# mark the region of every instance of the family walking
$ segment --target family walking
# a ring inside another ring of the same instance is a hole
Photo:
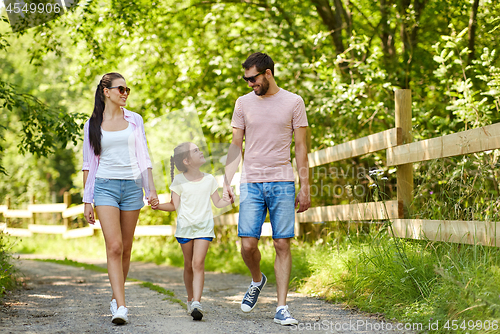
[[[310,202],[306,140],[308,122],[302,97],[278,87],[274,77],[274,61],[266,54],[258,52],[249,56],[243,64],[244,79],[253,91],[239,98],[236,102],[232,119],[233,136],[226,162],[222,199],[217,191],[219,186],[214,176],[200,171],[200,167],[206,162],[203,152],[192,142],[179,143],[171,159],[171,202],[159,203],[152,175],[152,170],[142,116],[124,108],[131,89],[119,73],[109,73],[103,76],[96,90],[94,110],[84,128],[83,166],[85,217],[90,224],[95,224],[94,206],[102,229],[106,246],[108,274],[112,290],[110,306],[113,324],[124,324],[129,321],[125,298],[125,283],[129,269],[133,237],[140,210],[144,205],[143,195],[154,210],[177,211],[177,226],[175,235],[184,255],[184,283],[186,288],[188,313],[197,321],[203,318],[201,299],[204,283],[204,262],[210,243],[215,238],[212,204],[219,208],[230,205],[235,196],[230,185],[242,158],[243,166],[241,178],[238,235],[241,239],[241,255],[252,276],[252,281],[241,302],[241,310],[248,313],[255,308],[260,293],[268,280],[260,268],[261,255],[258,246],[264,221],[269,211],[276,254],[274,267],[277,287],[277,306],[273,321],[285,326],[299,323],[292,316],[286,303],[292,262],[290,240],[294,237],[295,211],[302,212],[309,208]],[[300,189],[296,195],[290,152],[293,136],[300,184]],[[175,167],[179,173],[174,176]],[[245,149],[243,158],[243,141]]]

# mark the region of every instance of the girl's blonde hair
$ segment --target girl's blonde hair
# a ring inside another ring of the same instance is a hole
[[[174,150],[174,154],[175,155],[171,156],[170,162],[171,170],[170,168],[171,176],[172,181],[174,178],[174,164],[180,172],[186,172],[187,168],[183,161],[184,159],[189,158],[190,158],[190,148],[191,142],[186,142],[179,144]]]

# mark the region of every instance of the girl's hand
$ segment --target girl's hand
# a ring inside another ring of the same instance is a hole
[[[86,220],[89,224],[95,224],[94,212],[93,207],[91,203],[85,203],[84,208],[84,216]]]
[[[158,208],[159,202],[159,200],[156,191],[150,191],[150,193],[148,199],[148,203],[151,207],[151,208],[155,210]]]
[[[159,201],[158,199],[154,199],[150,201],[151,208],[154,210],[157,210],[159,205]]]
[[[231,202],[231,198],[228,192],[223,192],[223,197],[222,197],[224,201],[229,202]]]
[[[231,186],[224,184],[223,191],[223,199],[226,201],[231,202],[229,203],[234,203],[234,194],[232,190]]]

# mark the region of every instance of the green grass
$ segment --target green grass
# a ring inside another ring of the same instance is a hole
[[[448,321],[456,320],[460,323],[471,320],[496,321],[500,326],[500,249],[490,247],[454,244],[450,243],[393,239],[386,229],[372,236],[369,242],[352,239],[342,245],[338,255],[332,249],[333,239],[309,252],[311,275],[305,279],[298,291],[326,298],[331,301],[342,302],[351,307],[372,313],[381,314],[387,319],[396,319],[402,322],[427,324],[431,320],[444,324]],[[438,333],[465,333],[470,331],[460,329],[453,331],[441,327]]]
[[[97,259],[106,260],[105,243],[100,232],[96,236],[84,238],[70,239],[65,239],[60,235],[43,235],[41,234],[31,238],[27,238],[7,237],[13,245],[11,251],[15,253],[26,254],[33,254],[44,255],[52,257],[56,256],[64,258],[76,258]]]
[[[103,273],[107,273],[107,269],[103,267],[97,265],[85,263],[80,262],[71,260],[66,258],[67,259],[62,260],[52,259],[35,259],[36,261],[54,263],[64,265],[72,266]]]

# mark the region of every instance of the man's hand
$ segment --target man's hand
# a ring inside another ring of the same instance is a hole
[[[94,212],[93,207],[91,203],[85,203],[84,208],[84,216],[86,220],[89,224],[95,224]]]
[[[303,187],[304,188],[301,188],[297,197],[296,196],[295,205],[296,208],[299,203],[299,208],[297,212],[298,213],[306,211],[309,207],[310,207],[311,203],[310,195],[308,187],[307,188]]]
[[[226,201],[233,203],[234,203],[234,194],[230,185],[228,185],[224,184],[223,191],[223,196],[222,198]]]

